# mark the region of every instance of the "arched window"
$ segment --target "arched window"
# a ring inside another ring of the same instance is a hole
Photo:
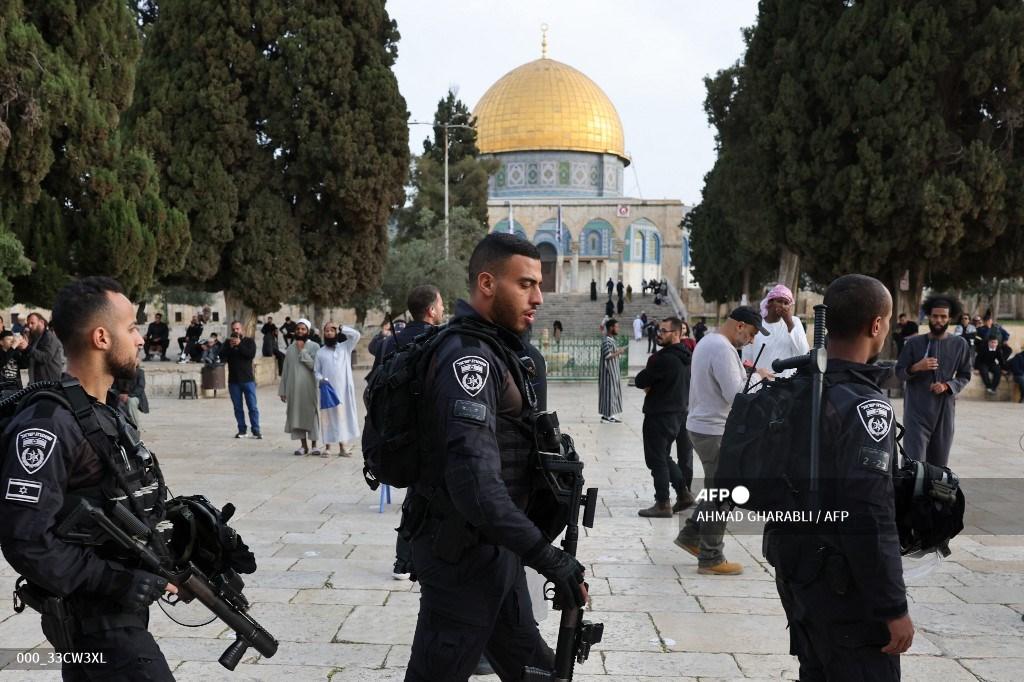
[[[509,233],[509,223],[507,218],[500,221],[494,225],[492,232],[497,233]],[[514,222],[514,229],[516,236],[528,241],[527,235],[521,223],[517,219]]]
[[[660,264],[661,239],[659,230],[652,222],[645,218],[640,218],[628,227],[626,237],[627,251],[624,258],[630,262],[652,264]]]
[[[610,253],[613,230],[611,224],[601,219],[593,219],[586,224],[581,232],[582,256],[603,256],[608,257]]]
[[[545,221],[538,227],[534,237],[534,243],[539,244],[543,241],[547,241],[559,248],[561,254],[569,254],[572,236],[563,219],[562,227],[561,244],[558,244],[557,234],[558,226],[557,219],[550,219]]]

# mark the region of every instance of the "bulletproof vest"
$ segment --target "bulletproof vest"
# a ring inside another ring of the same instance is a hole
[[[73,414],[87,442],[103,465],[103,478],[95,485],[70,488],[65,492],[65,502],[57,521],[65,518],[84,499],[104,509],[110,517],[132,535],[139,535],[143,528],[155,531],[154,538],[158,540],[161,531],[170,529],[161,526],[164,521],[166,490],[157,460],[142,442],[136,429],[120,412],[100,403],[91,401],[75,379],[62,382],[62,391],[50,395],[66,405]],[[68,541],[92,545],[90,528],[66,527],[61,534]],[[160,542],[155,542],[154,549],[163,550]],[[105,548],[99,550],[103,557]],[[106,558],[121,558],[116,555]]]
[[[507,487],[511,500],[521,509],[525,509],[532,487],[533,455],[535,451],[534,418],[535,399],[530,381],[524,380],[525,369],[521,367],[509,367],[515,388],[521,395],[522,410],[517,414],[498,414],[496,421],[496,436],[501,462],[501,476]]]

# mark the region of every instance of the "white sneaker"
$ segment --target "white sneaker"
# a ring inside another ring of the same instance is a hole
[[[405,581],[410,580],[412,574],[408,573],[403,573],[393,572],[392,575],[393,579],[397,581]]]

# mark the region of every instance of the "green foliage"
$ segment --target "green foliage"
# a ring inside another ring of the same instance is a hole
[[[408,165],[407,112],[393,73],[398,33],[381,0],[354,0],[340,4],[305,0],[285,4],[246,0],[211,3],[204,0],[163,0],[146,30],[146,47],[140,67],[136,100],[126,120],[133,138],[153,149],[167,200],[186,214],[193,237],[185,264],[174,273],[173,280],[208,289],[224,288],[227,296],[261,313],[276,309],[281,301],[298,298],[326,307],[377,287],[387,254],[386,221],[403,197],[403,185]]]
[[[425,209],[438,216],[444,216],[444,129],[441,124],[475,126],[475,121],[468,108],[450,89],[445,98],[439,101],[434,120],[433,138],[425,139],[423,154],[415,158],[411,174],[413,193],[411,204],[399,212],[398,219],[399,233],[402,239],[422,237],[420,216]],[[481,160],[476,145],[477,133],[474,129],[448,128],[449,162],[449,197],[450,217],[455,206],[467,208],[470,216],[483,225],[487,221],[488,178],[497,168],[498,163],[491,159]]]
[[[807,3],[762,0],[756,26],[747,32],[747,53],[728,86],[722,75],[709,84],[708,112],[719,131],[720,159],[706,182],[704,198],[711,203],[704,217],[727,227],[746,199],[762,206],[760,230],[801,256],[801,265],[815,281],[826,282],[849,271],[875,275],[894,288],[904,270],[911,273],[913,299],[925,282],[970,282],[981,276],[1010,277],[1024,273],[1024,137],[1018,134],[1024,109],[1024,5],[1017,0],[942,1]],[[734,127],[749,130],[747,137],[731,135]],[[723,268],[738,264],[732,257],[722,261]],[[741,232],[736,249],[747,247]]]
[[[58,288],[72,275],[105,274],[119,278],[131,294],[138,294],[151,286],[157,276],[175,267],[188,238],[184,215],[163,204],[155,171],[147,152],[125,142],[118,132],[119,117],[131,101],[140,42],[133,13],[123,0],[25,2],[9,0],[0,4],[0,235],[16,234],[33,266],[31,273],[13,261],[0,263],[0,290],[9,289],[8,278],[13,276],[14,294],[19,301],[48,306]]]

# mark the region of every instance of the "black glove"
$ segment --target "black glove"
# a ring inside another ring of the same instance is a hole
[[[524,563],[538,572],[553,584],[556,595],[568,595],[575,603],[578,608],[584,606],[584,595],[581,587],[583,580],[585,569],[573,556],[545,542],[541,542],[524,557]]]
[[[103,584],[101,592],[112,598],[128,611],[138,611],[146,609],[165,592],[168,581],[162,577],[144,570],[134,569],[113,571]]]

